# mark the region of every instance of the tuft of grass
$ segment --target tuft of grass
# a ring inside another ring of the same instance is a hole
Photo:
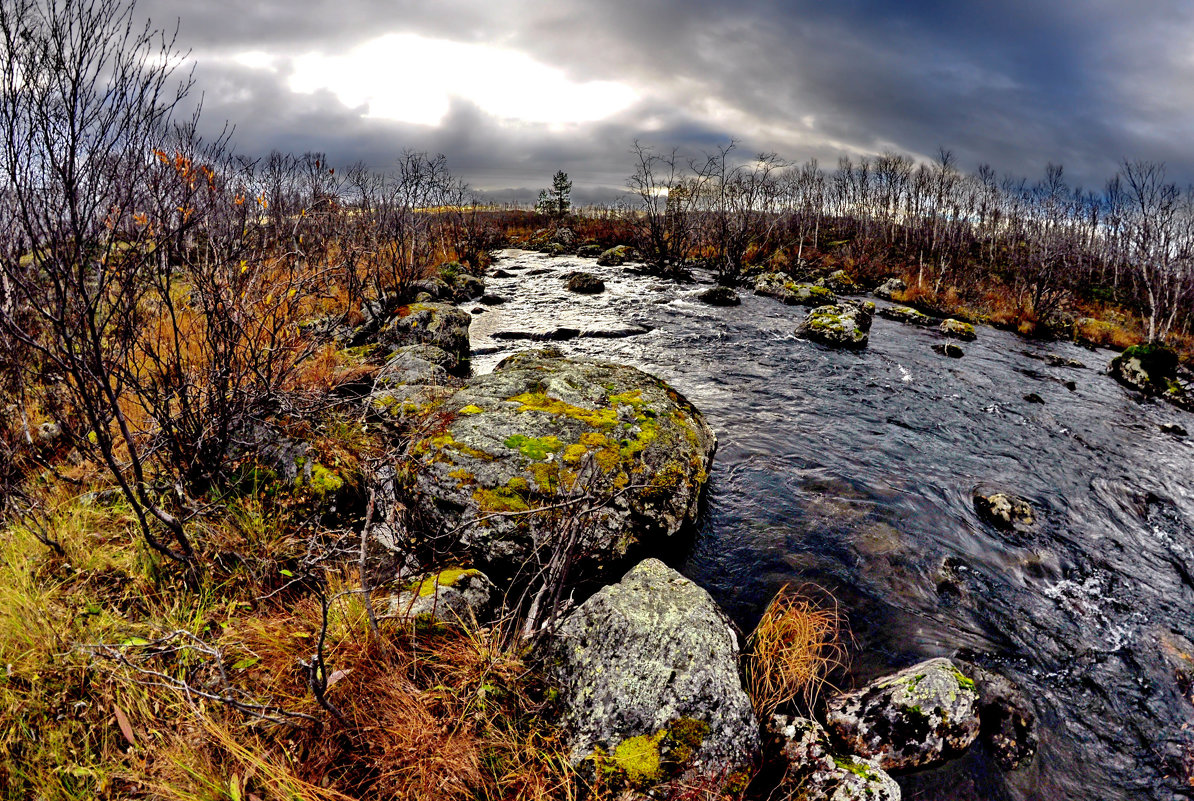
[[[779,708],[801,701],[808,711],[815,705],[822,689],[828,685],[828,676],[836,669],[843,666],[847,655],[843,640],[846,626],[834,600],[828,605],[819,605],[800,590],[784,585],[770,603],[749,639],[746,661],[746,688],[759,719],[767,719]]]

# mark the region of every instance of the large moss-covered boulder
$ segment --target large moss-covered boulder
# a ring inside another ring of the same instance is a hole
[[[439,303],[414,303],[399,308],[397,312],[378,332],[378,343],[392,353],[403,347],[415,344],[433,345],[452,356],[452,369],[461,369],[467,366],[470,350],[468,330],[472,317],[466,312],[451,305]]]
[[[1128,348],[1110,361],[1109,372],[1119,383],[1148,395],[1158,396],[1183,408],[1194,410],[1194,389],[1191,385],[1189,376],[1181,370],[1176,352],[1159,344],[1145,344]]]
[[[900,786],[872,759],[835,752],[824,729],[815,721],[804,718],[775,715],[769,729],[774,738],[784,772],[780,790],[801,801],[901,801]]]
[[[958,339],[964,341],[972,341],[977,338],[973,325],[953,318],[949,318],[942,321],[939,327],[940,332],[947,337]]]
[[[547,664],[559,687],[572,763],[592,759],[597,769],[641,788],[674,779],[709,787],[710,791],[743,782],[759,748],[758,725],[738,674],[738,641],[728,620],[705,591],[658,560],[648,559],[630,570],[619,583],[603,588],[562,621],[549,644]]]
[[[934,320],[928,316],[908,306],[897,305],[878,309],[877,314],[884,318],[910,325],[925,326],[930,326],[934,324]]]
[[[657,546],[695,520],[700,492],[707,478],[716,439],[698,411],[684,398],[658,379],[631,367],[594,360],[561,358],[557,349],[508,357],[492,374],[472,379],[441,405],[439,428],[411,445],[415,495],[434,527],[453,532],[457,546],[500,573],[514,572],[539,546],[552,546],[565,528],[564,519],[577,516],[580,562],[573,570],[582,574],[626,555],[635,544]]]
[[[859,286],[850,275],[843,270],[837,270],[822,278],[817,281],[817,285],[827,288],[834,292],[848,294],[860,291]]]
[[[796,329],[796,335],[831,347],[855,350],[861,350],[867,346],[875,305],[869,302],[860,304],[845,302],[835,304],[817,307],[810,311],[805,319]]]
[[[818,306],[836,303],[836,297],[830,289],[817,285],[796,282],[784,274],[777,273],[764,273],[757,278],[754,291],[756,295],[772,297],[788,305]]]
[[[936,764],[962,752],[974,741],[980,731],[979,698],[974,682],[959,671],[949,659],[936,657],[875,681],[863,688],[831,699],[827,709],[827,722],[835,737],[854,753],[876,760],[886,770],[910,769]]]

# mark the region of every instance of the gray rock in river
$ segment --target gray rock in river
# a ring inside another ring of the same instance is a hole
[[[876,759],[885,770],[903,770],[937,764],[964,751],[979,734],[978,697],[974,682],[961,673],[949,659],[936,657],[877,680],[861,689],[832,698],[827,705],[827,722],[835,737],[855,753]]]
[[[818,286],[824,287],[836,293],[841,293],[848,294],[860,291],[858,284],[843,270],[837,270],[827,276],[820,279],[816,282]]]
[[[831,347],[860,350],[867,346],[875,305],[869,302],[859,304],[847,302],[841,302],[836,304],[818,307],[810,311],[805,319],[796,329],[796,335]]]
[[[950,341],[945,343],[938,343],[931,346],[934,351],[942,355],[952,358],[961,358],[965,355],[963,349]]]
[[[717,286],[699,292],[696,296],[697,299],[709,305],[724,307],[740,305],[741,300],[737,292],[733,288],[722,286]]]
[[[835,753],[824,729],[817,722],[804,718],[775,715],[769,730],[779,741],[779,751],[784,769],[780,792],[803,801],[901,801],[901,789],[875,760],[848,754]]]
[[[975,509],[979,516],[992,525],[1002,530],[1010,530],[1029,527],[1035,524],[1035,517],[1031,504],[1026,500],[1008,493],[979,491],[974,494],[973,501]]]
[[[629,571],[619,583],[603,588],[564,620],[548,644],[550,672],[558,682],[572,763],[593,757],[599,769],[620,774],[632,785],[642,788],[672,779],[698,783],[714,791],[745,777],[759,750],[758,725],[740,679],[738,642],[729,621],[705,591],[658,560],[647,559]]]
[[[837,299],[831,290],[818,285],[797,283],[781,272],[761,274],[756,280],[754,294],[775,298],[788,305],[818,306],[835,303]]]
[[[932,326],[935,321],[930,317],[908,306],[897,305],[878,309],[877,314],[882,317],[906,324],[921,326]]]
[[[1147,344],[1127,348],[1110,362],[1108,371],[1119,383],[1148,395],[1160,397],[1182,408],[1194,411],[1194,377],[1180,366],[1176,353],[1170,349],[1156,344]]]
[[[433,528],[455,532],[456,547],[483,565],[497,565],[503,573],[519,567],[537,547],[553,544],[562,530],[559,514],[533,512],[574,498],[583,517],[576,573],[583,575],[624,557],[635,544],[659,545],[696,519],[700,493],[707,479],[716,439],[699,412],[685,399],[658,379],[631,367],[586,359],[562,359],[557,351],[518,354],[502,362],[492,374],[472,379],[440,406],[444,425],[410,444],[416,508],[425,509]]]
[[[965,341],[972,341],[977,338],[973,325],[953,318],[949,318],[942,321],[939,328],[940,332],[948,337],[958,339]]]
[[[605,290],[605,285],[602,279],[590,273],[577,271],[571,273],[566,276],[568,290],[575,293],[584,294],[599,294]]]
[[[1003,770],[1010,771],[1025,767],[1035,755],[1038,743],[1034,710],[1029,700],[1015,684],[1005,677],[969,663],[961,663],[964,672],[973,678],[979,697],[979,714],[981,725],[981,736],[988,749]]]
[[[633,251],[629,246],[619,245],[603,251],[597,259],[598,266],[620,266],[633,257]]]

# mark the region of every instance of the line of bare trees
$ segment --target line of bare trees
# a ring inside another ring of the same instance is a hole
[[[137,21],[126,0],[6,0],[0,7],[0,376],[11,411],[0,426],[0,480],[10,479],[16,451],[36,448],[35,420],[50,419],[66,444],[106,467],[135,513],[145,542],[166,557],[193,566],[196,552],[185,527],[195,499],[220,480],[230,455],[260,420],[304,402],[295,374],[316,346],[299,324],[322,314],[353,318],[366,303],[393,305],[434,265],[452,258],[476,263],[489,241],[465,185],[450,174],[443,157],[408,151],[391,174],[374,174],[359,164],[339,174],[318,154],[245,159],[232,152],[227,135],[205,141],[197,132],[197,116],[178,118],[192,80],[175,69],[183,60],[172,35]]]
[[[948,288],[971,292],[995,279],[1034,318],[1048,322],[1077,294],[1097,289],[1138,304],[1151,341],[1163,341],[1177,329],[1189,330],[1194,289],[1194,187],[1183,191],[1166,177],[1164,164],[1128,160],[1099,193],[1069,185],[1060,165],[1049,164],[1041,181],[999,177],[988,164],[971,174],[961,172],[950,150],[941,149],[933,161],[921,164],[904,155],[888,153],[872,158],[840,159],[836,170],[826,171],[814,160],[797,165],[772,154],[735,160],[735,142],[699,159],[683,160],[676,151],[659,151],[635,142],[627,217],[643,255],[660,271],[678,273],[695,259],[713,266],[725,283],[737,282],[746,263],[784,250],[802,264],[807,250],[844,245],[855,264],[886,266],[893,262],[914,265],[918,284],[935,292]]]

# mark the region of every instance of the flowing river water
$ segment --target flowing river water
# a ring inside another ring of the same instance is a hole
[[[486,373],[506,354],[536,345],[527,336],[551,336],[565,353],[629,363],[669,381],[701,410],[720,439],[702,521],[690,550],[670,555],[672,563],[709,591],[745,632],[784,583],[814,583],[834,593],[853,633],[848,683],[860,683],[925,658],[961,654],[1017,682],[1036,710],[1040,749],[1031,766],[1005,776],[977,746],[943,768],[898,777],[907,799],[1176,799],[1194,794],[1181,774],[1194,742],[1190,655],[1194,648],[1194,442],[1159,431],[1164,422],[1194,428],[1194,416],[1158,402],[1140,402],[1105,374],[1110,351],[1092,352],[1067,343],[1039,344],[984,326],[959,360],[934,353],[940,334],[875,317],[868,349],[858,354],[831,350],[792,336],[805,310],[742,291],[742,306],[716,309],[695,299],[703,284],[679,284],[576,258],[507,250],[499,255],[487,290],[506,302],[476,311],[471,329],[474,373]],[[1032,501],[1039,522],[1027,535],[998,532],[975,515],[971,495],[980,486],[1007,490]],[[592,296],[569,293],[561,276],[576,269],[602,276],[607,291]],[[1049,354],[1082,362],[1085,368],[1048,365]]]

